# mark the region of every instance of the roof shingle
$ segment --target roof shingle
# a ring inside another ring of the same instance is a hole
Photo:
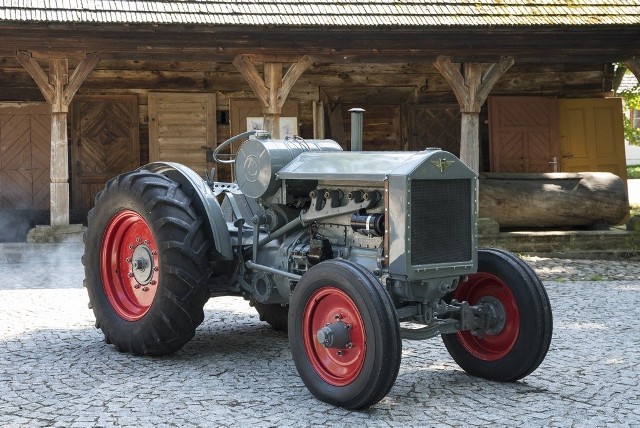
[[[162,24],[307,26],[343,26],[348,27],[393,26],[411,27],[418,26],[503,26],[628,25],[640,24],[640,0],[383,0],[277,0],[158,0],[0,0],[0,21],[81,23]]]

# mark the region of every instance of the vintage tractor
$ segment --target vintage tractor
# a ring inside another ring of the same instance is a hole
[[[452,154],[435,148],[417,152],[380,152],[344,151],[334,140],[272,139],[265,133],[252,131],[226,141],[212,155],[219,162],[234,163],[236,179],[232,184],[203,179],[191,169],[177,163],[155,162],[111,179],[97,196],[84,238],[85,284],[96,319],[96,325],[119,351],[156,356],[176,351],[189,341],[203,320],[203,307],[211,296],[242,295],[273,328],[288,331],[291,352],[301,379],[319,400],[350,409],[366,408],[380,401],[392,388],[400,368],[402,339],[425,339],[440,335],[453,359],[469,374],[497,381],[516,381],[536,370],[548,351],[552,333],[551,307],[543,285],[533,270],[518,257],[498,249],[477,249],[477,176]],[[220,159],[222,150],[233,141],[245,140],[233,158]]]

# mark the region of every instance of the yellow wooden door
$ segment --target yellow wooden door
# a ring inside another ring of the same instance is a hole
[[[191,168],[203,177],[210,166],[207,158],[207,152],[215,148],[216,142],[216,99],[214,93],[188,93],[150,92],[148,100],[149,120],[149,162],[160,161],[168,161],[181,163]]]
[[[560,137],[562,156],[562,171],[571,172],[610,172],[627,180],[622,113],[622,103],[620,98],[598,98],[596,99],[565,99],[559,100],[560,127]]]

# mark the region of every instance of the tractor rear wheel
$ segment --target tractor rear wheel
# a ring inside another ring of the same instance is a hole
[[[296,368],[306,386],[315,397],[328,403],[350,409],[366,408],[378,402],[389,392],[398,374],[401,357],[401,342],[399,324],[391,298],[374,275],[361,266],[345,260],[334,259],[322,262],[312,267],[297,284],[290,303],[289,320],[289,342]]]
[[[259,315],[260,320],[268,323],[274,330],[286,332],[288,327],[288,315],[289,305],[273,304],[267,304],[253,301],[249,304],[255,308]]]
[[[481,337],[466,331],[442,335],[445,346],[456,363],[469,374],[497,381],[516,381],[526,376],[535,370],[543,360],[549,348],[552,334],[552,316],[550,303],[543,285],[533,270],[524,262],[513,254],[495,249],[481,249],[478,253],[478,272],[459,284],[452,297],[460,302],[467,301],[472,305],[483,303],[489,305],[494,313],[499,314],[498,321]]]
[[[207,262],[211,243],[206,239],[202,220],[195,211],[192,199],[185,195],[178,184],[164,176],[142,170],[121,175],[109,181],[105,189],[97,195],[95,207],[89,212],[87,230],[84,236],[85,250],[83,261],[85,268],[85,284],[96,320],[96,327],[102,330],[107,343],[113,343],[119,351],[147,355],[161,355],[177,351],[194,336],[196,327],[204,320],[203,307],[209,296],[205,283],[211,274],[211,264]]]

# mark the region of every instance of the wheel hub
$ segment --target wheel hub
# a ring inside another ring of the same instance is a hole
[[[484,296],[478,301],[478,305],[481,305],[485,314],[486,324],[483,333],[487,335],[497,335],[504,329],[506,322],[506,312],[504,307],[498,299],[492,296]]]
[[[326,348],[332,348],[343,349],[350,348],[353,346],[351,342],[350,335],[351,325],[347,324],[342,321],[338,321],[327,325],[318,331],[316,335],[317,340]]]
[[[151,249],[145,244],[139,244],[135,249],[131,258],[131,271],[136,281],[141,285],[145,285],[151,282],[153,276],[154,268],[153,257]]]

